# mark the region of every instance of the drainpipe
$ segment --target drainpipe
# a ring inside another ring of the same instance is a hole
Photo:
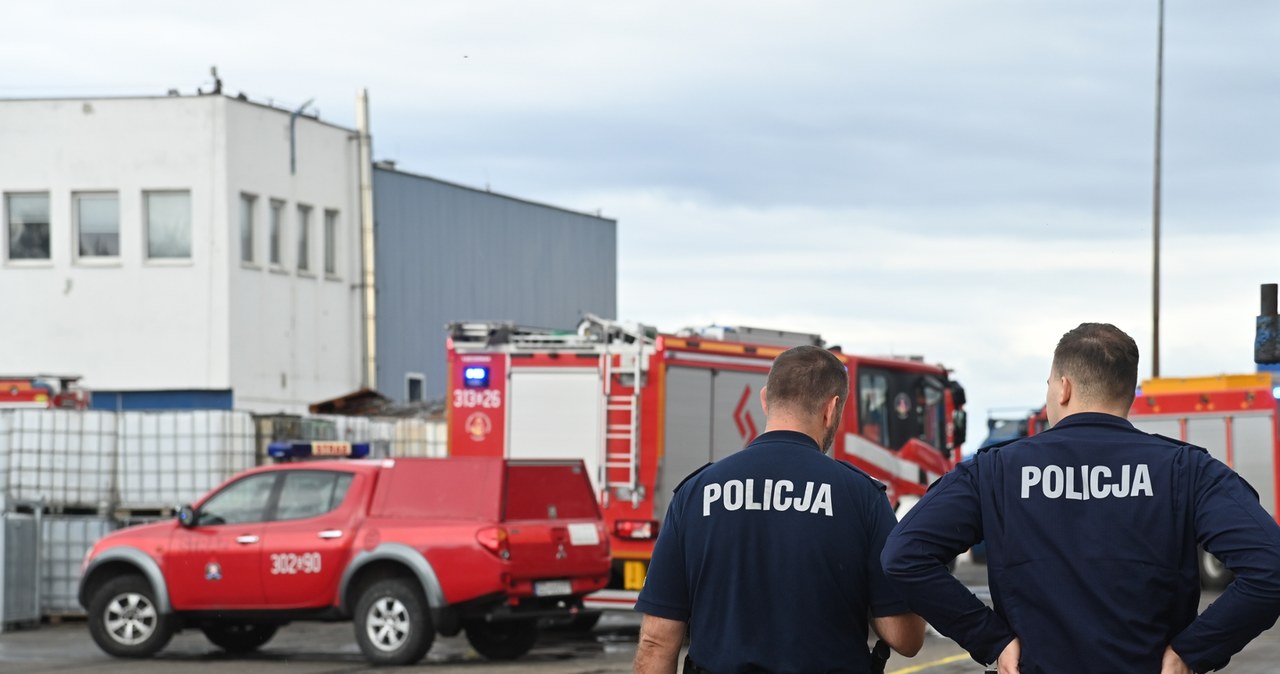
[[[314,99],[310,99],[290,114],[290,169],[291,175],[296,175],[296,121],[306,108],[311,105]]]
[[[372,158],[367,89],[363,88],[358,92],[357,117],[357,127],[359,135],[359,195],[361,214],[362,287],[363,291],[363,335],[364,355],[361,381],[364,388],[377,389],[376,329],[376,291],[373,189],[372,182]]]

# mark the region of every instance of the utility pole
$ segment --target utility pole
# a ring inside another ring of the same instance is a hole
[[[1161,164],[1163,64],[1164,26],[1164,0],[1158,0],[1158,26],[1155,129],[1153,202],[1153,276],[1152,317],[1153,342],[1152,351],[1152,378],[1160,377],[1160,241],[1161,219]]]

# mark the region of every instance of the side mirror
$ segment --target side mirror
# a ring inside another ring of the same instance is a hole
[[[194,509],[190,504],[182,505],[179,511],[177,517],[180,526],[187,528],[195,527],[196,521],[196,515]]]
[[[967,413],[963,410],[957,410],[953,412],[954,434],[954,445],[958,450],[965,441],[967,437]]]

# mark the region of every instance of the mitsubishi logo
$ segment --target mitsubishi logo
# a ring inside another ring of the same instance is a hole
[[[745,442],[750,442],[758,435],[757,428],[750,411],[747,406],[751,396],[751,387],[747,385],[744,390],[736,407],[733,413],[733,417],[740,435]]]

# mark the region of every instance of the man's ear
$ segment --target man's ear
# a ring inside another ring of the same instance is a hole
[[[1067,377],[1063,375],[1060,379],[1060,391],[1058,404],[1064,408],[1070,401],[1073,393],[1073,382]]]
[[[769,413],[769,406],[767,400],[767,386],[761,388],[759,396],[760,396],[760,402],[764,413],[767,417]]]
[[[841,398],[838,396],[833,396],[829,400],[824,410],[824,428],[830,426],[834,419],[840,406]]]

